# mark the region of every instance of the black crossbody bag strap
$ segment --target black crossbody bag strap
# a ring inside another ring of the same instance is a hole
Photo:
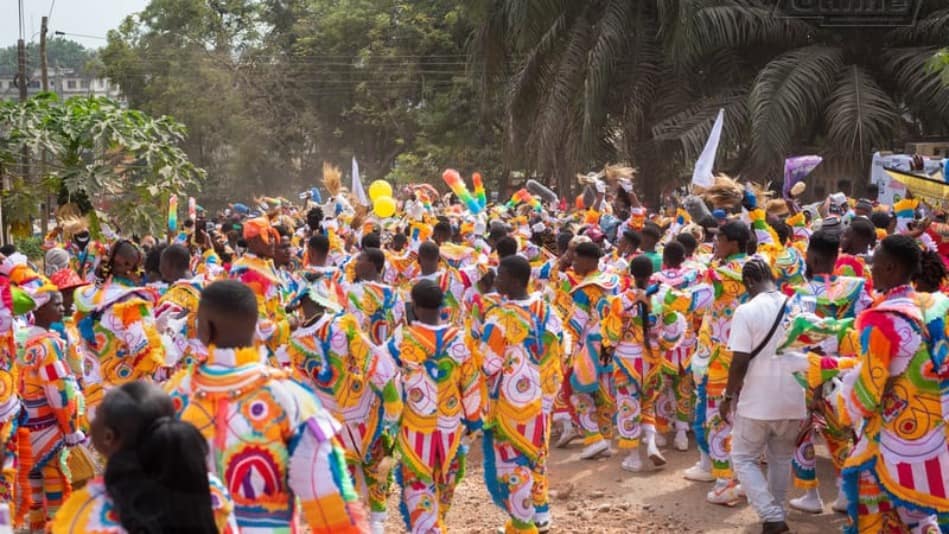
[[[773,323],[767,335],[762,341],[749,355],[751,359],[755,358],[767,345],[774,335],[786,312],[786,308],[789,301],[790,297],[785,298]]]

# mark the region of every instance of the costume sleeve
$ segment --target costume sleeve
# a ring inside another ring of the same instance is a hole
[[[365,512],[356,492],[345,463],[345,453],[336,436],[341,425],[322,409],[316,408],[296,429],[290,443],[289,484],[299,502],[304,521],[313,534],[333,533],[356,534],[368,531]],[[315,399],[305,399],[306,404],[315,403]]]
[[[27,350],[36,353],[25,360],[33,361],[42,382],[42,388],[47,401],[55,413],[57,422],[61,431],[66,435],[75,433],[79,428],[79,413],[81,404],[80,393],[78,385],[65,360],[65,343],[45,336],[39,342],[31,344]]]
[[[622,341],[624,318],[630,314],[625,313],[626,303],[626,293],[608,298],[608,304],[601,325],[601,333],[604,345],[609,346],[615,346]]]
[[[767,216],[765,210],[761,208],[756,208],[747,213],[752,228],[755,233],[759,248],[763,245],[770,245],[774,246],[776,251],[780,251],[784,249],[783,245],[779,240],[777,235],[773,228],[767,222]]]
[[[105,311],[99,323],[114,334],[116,338],[126,345],[128,352],[125,358],[131,359],[131,366],[139,376],[150,376],[159,368],[165,366],[164,348],[158,332],[149,302],[141,298],[133,297],[113,305]]]
[[[482,366],[486,378],[489,383],[494,381],[502,369],[504,352],[507,342],[503,328],[498,319],[501,311],[489,313],[481,335],[481,344]]]
[[[467,429],[473,431],[481,429],[484,405],[483,390],[483,382],[481,370],[477,365],[476,360],[468,349],[468,345],[462,337],[469,334],[461,333],[452,343],[450,350],[456,361],[460,361],[459,389],[461,393],[464,412],[464,422]]]
[[[563,366],[562,359],[564,354],[563,347],[564,336],[562,322],[555,309],[548,305],[547,322],[544,326],[544,356],[541,363],[541,384],[544,394],[552,400],[559,390],[563,379]],[[552,406],[547,406],[546,409],[552,409]]]
[[[880,409],[887,382],[891,375],[890,364],[899,351],[902,340],[900,332],[912,331],[912,327],[907,320],[895,314],[870,310],[861,315],[856,326],[860,333],[860,345],[857,365],[853,371],[845,376],[836,401],[837,411],[842,423],[851,426],[856,422],[875,413]]]
[[[394,436],[397,431],[403,408],[401,380],[399,378],[399,370],[391,354],[383,348],[372,346],[358,330],[358,325],[353,325],[350,335],[349,350],[353,351],[359,361],[363,361],[362,357],[370,358],[369,367],[369,379],[373,388],[380,397],[383,404],[383,424]],[[358,353],[364,353],[361,358]]]
[[[711,284],[699,283],[684,289],[680,289],[668,288],[662,296],[661,303],[663,311],[672,311],[687,315],[708,310],[714,301],[714,289]]]

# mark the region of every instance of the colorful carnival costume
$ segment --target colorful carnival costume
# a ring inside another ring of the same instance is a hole
[[[445,323],[459,326],[463,324],[463,318],[465,311],[464,304],[464,296],[466,288],[464,280],[454,268],[446,267],[436,272],[428,275],[419,274],[412,282],[412,286],[423,280],[429,280],[435,282],[441,289],[444,295],[444,303],[442,309],[441,320]]]
[[[100,477],[91,481],[81,489],[75,491],[64,504],[52,522],[50,530],[53,534],[125,534],[112,501],[107,494],[105,483]],[[233,513],[234,506],[227,490],[220,480],[213,475],[209,475],[209,481],[213,514],[218,530],[221,534],[238,534],[239,530]]]
[[[18,446],[28,449],[28,430],[19,428],[22,410],[22,405],[17,393],[18,367],[15,363],[16,348],[14,338],[14,294],[20,291],[12,287],[8,277],[13,267],[8,258],[0,264],[0,448],[2,467],[0,474],[0,507],[8,508],[8,513],[15,502],[18,464],[28,460],[28,455],[18,453]]]
[[[486,313],[480,345],[489,398],[484,437],[485,479],[494,502],[506,510],[510,518],[505,528],[506,532],[537,532],[536,525],[550,525],[547,469],[551,417],[554,399],[563,379],[562,360],[562,322],[552,306],[536,294],[524,300],[508,300],[492,307]]]
[[[155,309],[156,324],[164,342],[166,358],[166,366],[180,369],[201,361],[205,357],[204,348],[197,337],[197,313],[198,305],[205,281],[204,277],[199,276],[189,280],[180,280],[171,284],[159,299]]]
[[[414,533],[447,532],[445,518],[450,508],[455,488],[464,473],[466,449],[462,444],[463,434],[481,429],[482,420],[482,384],[480,370],[469,349],[462,330],[450,325],[435,326],[415,322],[398,328],[389,343],[389,350],[402,369],[403,411],[397,444],[402,457],[398,480],[402,487],[402,512],[407,528]]]
[[[32,464],[27,472],[32,496],[30,507],[30,529],[43,529],[50,518],[54,516],[70,492],[70,484],[67,478],[66,458],[67,446],[79,443],[85,437],[80,428],[80,418],[83,408],[82,394],[75,378],[66,361],[67,345],[64,339],[56,332],[37,327],[31,327],[22,354],[17,360],[20,367],[19,390],[28,417],[23,426],[29,431]]]
[[[75,291],[75,318],[82,340],[83,349],[88,358],[84,366],[86,374],[85,395],[89,421],[93,420],[95,407],[101,402],[107,389],[129,382],[150,377],[160,368],[165,366],[164,349],[153,317],[154,294],[146,289],[135,287],[126,280],[114,276],[101,287],[82,287]]]
[[[611,367],[601,362],[601,353],[603,349],[602,320],[609,312],[609,297],[613,296],[619,287],[618,277],[593,272],[570,290],[571,306],[566,325],[574,344],[569,374],[569,384],[573,392],[569,398],[584,438],[584,444],[588,446],[601,442],[611,431],[613,409],[611,395]]]
[[[377,346],[385,343],[398,326],[403,322],[405,313],[405,304],[399,293],[394,287],[381,283],[370,281],[360,281],[346,287],[347,299],[347,310],[357,317],[362,330],[367,333],[370,342]]]
[[[719,416],[718,406],[725,392],[732,354],[727,348],[732,315],[747,294],[742,282],[741,271],[746,258],[746,254],[738,253],[708,268],[701,281],[711,285],[714,291],[714,299],[710,307],[703,317],[696,354],[693,358],[693,369],[701,377],[703,364],[707,366],[707,373],[699,387],[698,403],[704,404],[704,410],[699,410],[706,420],[697,415],[695,425],[698,447],[709,455],[712,465],[712,476],[719,479],[732,479],[732,474],[729,457],[729,442],[731,425]]]
[[[904,532],[913,524],[923,532],[938,532],[937,515],[949,513],[949,487],[946,483],[946,474],[949,470],[949,447],[947,443],[946,403],[949,372],[947,367],[946,316],[949,311],[949,301],[915,293],[909,285],[890,289],[882,299],[858,317],[856,327],[860,342],[857,366],[843,376],[842,384],[833,399],[842,424],[860,428],[858,439],[844,465],[843,477],[852,523],[849,530],[855,532]],[[823,361],[824,368],[834,363]]]
[[[271,259],[260,257],[250,253],[246,253],[233,263],[229,275],[231,279],[241,281],[253,290],[258,302],[259,318],[257,329],[257,339],[259,343],[267,348],[270,355],[276,354],[280,347],[286,343],[290,334],[290,326],[283,306],[281,288],[282,281]]]
[[[362,511],[346,469],[344,453],[338,441],[340,426],[321,406],[313,394],[289,378],[287,373],[267,366],[260,350],[255,348],[217,349],[211,346],[205,363],[175,375],[166,386],[182,419],[195,425],[209,441],[213,473],[222,479],[234,502],[237,522],[243,533],[267,532],[284,533],[296,532],[301,521],[315,533],[361,533]],[[296,515],[298,505],[303,517]]]
[[[842,320],[853,319],[869,306],[871,301],[862,278],[840,276],[814,275],[812,279],[793,288],[795,300],[800,302],[803,308],[819,317]],[[835,469],[839,473],[849,453],[853,437],[852,430],[840,424],[830,404],[820,395],[817,410],[810,414],[809,420],[814,426],[813,431],[804,434],[792,459],[795,487],[811,490],[819,485],[816,476],[816,457],[813,446],[815,433],[820,432],[828,447]],[[819,344],[822,354],[837,358],[840,354],[836,339],[832,337]],[[814,392],[808,389],[808,406],[814,406]]]
[[[680,342],[672,348],[662,352],[660,389],[656,407],[657,431],[662,432],[667,431],[668,421],[673,421],[677,436],[677,447],[684,451],[687,446],[686,433],[692,420],[695,397],[695,384],[691,369],[691,360],[697,341],[696,333],[701,323],[701,312],[708,308],[708,303],[697,300],[689,305],[696,308],[691,311],[680,311],[684,316],[687,323]],[[666,268],[654,274],[650,281],[675,290],[684,290],[694,284],[698,278],[700,270],[685,264],[678,268]],[[710,292],[706,291],[706,295],[710,296]]]
[[[309,380],[322,404],[343,426],[339,438],[346,451],[347,464],[359,490],[367,497],[373,521],[384,521],[390,482],[390,463],[386,460],[391,454],[402,403],[397,377],[398,369],[387,353],[372,347],[364,334],[356,317],[347,313],[328,313],[312,324],[295,331],[285,350],[287,359]]]

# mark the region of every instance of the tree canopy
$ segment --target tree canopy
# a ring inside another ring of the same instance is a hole
[[[130,106],[152,116],[174,115],[190,132],[180,145],[192,162],[208,171],[207,205],[260,193],[292,195],[317,184],[324,159],[346,167],[352,155],[359,159],[364,179],[388,178],[396,182],[435,181],[444,167],[482,171],[491,187],[503,189],[508,175],[534,176],[566,193],[575,183],[574,174],[625,160],[640,168],[639,186],[649,199],[684,181],[704,143],[718,109],[725,108],[725,130],[716,168],[760,182],[778,181],[785,156],[816,152],[826,159],[816,173],[831,177],[829,188],[854,188],[866,175],[873,150],[899,148],[905,139],[949,134],[949,87],[943,82],[949,9],[938,0],[922,0],[918,23],[910,27],[829,28],[782,14],[782,3],[769,0],[473,0],[466,2],[433,0],[152,0],[145,10],[121,23],[99,54],[105,73],[120,86]]]
[[[23,102],[0,102],[0,169],[12,179],[13,187],[5,191],[3,197],[5,222],[27,234],[31,233],[30,218],[37,216],[40,203],[47,193],[58,195],[60,205],[72,202],[98,216],[107,218],[124,232],[139,233],[159,232],[163,227],[167,199],[170,194],[197,190],[204,177],[204,171],[194,166],[179,146],[185,136],[185,127],[168,117],[154,118],[140,111],[127,109],[106,98],[76,97],[63,102],[51,93],[44,93]]]
[[[94,66],[95,52],[84,47],[80,43],[64,38],[49,36],[47,43],[47,57],[48,65],[52,68],[70,69],[75,72],[84,74],[91,73]],[[7,76],[17,73],[18,53],[16,44],[0,49],[0,75]],[[31,74],[40,67],[39,44],[35,42],[26,44],[27,64],[27,72]]]

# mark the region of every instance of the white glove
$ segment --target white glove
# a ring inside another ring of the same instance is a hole
[[[74,446],[80,444],[86,440],[86,435],[81,431],[76,431],[76,432],[69,434],[65,436],[65,441],[68,446]]]

